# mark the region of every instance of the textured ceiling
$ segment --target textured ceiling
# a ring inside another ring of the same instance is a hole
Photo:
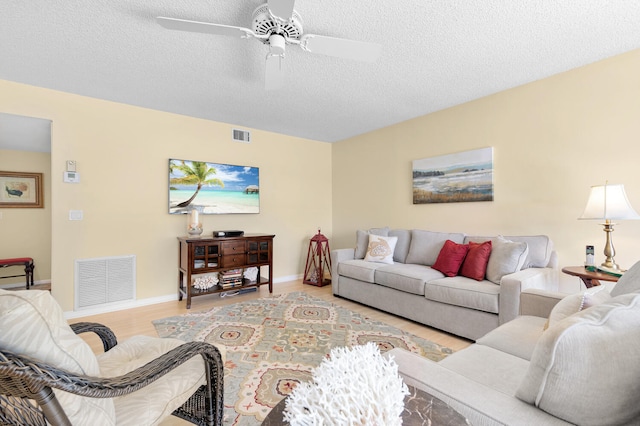
[[[244,40],[211,35],[170,31],[156,24],[156,15],[248,27],[258,0],[4,0],[0,3],[0,79],[9,80],[118,102],[321,141],[334,142],[539,79],[640,47],[640,0],[566,0],[432,0],[297,0],[296,7],[304,22],[304,32],[379,43],[384,46],[382,56],[374,65],[307,53],[292,45],[286,49],[286,87],[276,92],[264,91],[264,58],[269,48],[254,39]]]

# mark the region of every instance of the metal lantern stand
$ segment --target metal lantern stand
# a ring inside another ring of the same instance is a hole
[[[308,284],[315,285],[320,287],[331,283],[331,263],[329,243],[328,239],[318,229],[318,234],[312,237],[310,241],[303,281],[304,284]],[[328,276],[324,277],[326,273]]]

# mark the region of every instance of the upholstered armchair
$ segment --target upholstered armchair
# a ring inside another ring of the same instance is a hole
[[[48,292],[35,290],[15,291],[0,290],[0,424],[19,425],[156,425],[171,414],[198,425],[218,425],[222,423],[223,403],[223,354],[215,346],[201,342],[185,343],[179,340],[137,336],[118,344],[115,336],[109,328],[96,323],[79,323],[68,326],[61,309]],[[96,356],[86,342],[76,334],[84,332],[95,332],[102,341],[105,352]]]

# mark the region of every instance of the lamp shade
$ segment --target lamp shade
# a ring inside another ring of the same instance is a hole
[[[621,220],[640,219],[640,215],[633,209],[629,202],[622,184],[615,185],[604,185],[591,187],[591,190],[587,204],[583,213],[579,219]]]

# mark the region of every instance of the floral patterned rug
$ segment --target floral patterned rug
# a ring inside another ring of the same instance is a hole
[[[268,413],[278,402],[289,394],[296,384],[310,379],[310,373],[334,347],[359,345],[375,341],[382,353],[398,346],[438,362],[449,354],[452,350],[328,302],[310,296],[303,292],[295,292],[213,308],[209,311],[192,313],[152,321],[160,337],[173,337],[188,341],[203,341],[226,346],[226,356],[224,380],[224,425],[259,425]]]

